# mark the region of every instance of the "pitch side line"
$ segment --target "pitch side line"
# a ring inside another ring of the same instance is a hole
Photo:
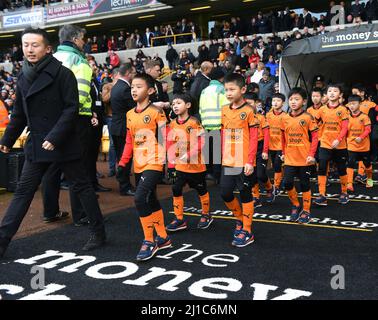
[[[301,226],[305,227],[322,228],[330,229],[343,230],[351,231],[366,232],[371,232],[374,230],[370,229],[360,229],[344,227],[336,226],[332,226],[311,224],[300,224],[291,222],[279,221],[272,221],[260,219],[253,219],[254,222],[270,223],[275,224],[282,224],[294,226]],[[232,220],[236,220],[236,218],[234,217],[220,216],[213,215],[212,217],[217,219]],[[200,214],[190,213],[184,212],[184,215],[200,217],[202,215]],[[173,213],[175,212],[171,212],[169,213]]]

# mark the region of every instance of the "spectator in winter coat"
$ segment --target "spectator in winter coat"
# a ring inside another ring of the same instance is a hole
[[[271,77],[269,72],[265,71],[263,74],[262,78],[259,83],[259,98],[264,102],[262,103],[266,106],[269,101],[268,99],[271,99],[275,91],[274,88],[275,82]]]
[[[168,49],[166,53],[166,60],[168,61],[170,70],[174,70],[176,67],[176,61],[177,61],[179,57],[177,51],[170,45],[168,45]]]

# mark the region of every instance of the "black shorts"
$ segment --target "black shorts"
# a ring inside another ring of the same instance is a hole
[[[300,180],[301,192],[306,192],[310,190],[310,179],[312,170],[312,166],[285,166],[284,171],[284,179],[285,189],[288,190],[292,190],[294,187],[295,176],[296,177]]]
[[[173,195],[175,197],[183,196],[182,195],[182,191],[185,185],[188,184],[190,188],[195,189],[199,194],[201,196],[207,193],[207,186],[205,176],[206,178],[206,171],[202,172],[194,173],[189,173],[180,171],[176,171],[176,180],[172,187]]]
[[[347,149],[330,149],[320,148],[319,153],[319,162],[318,175],[323,176],[327,175],[327,167],[328,163],[332,160],[335,164],[337,168],[340,177],[346,175],[346,166],[348,159],[348,154]]]
[[[161,209],[160,203],[157,198],[156,191],[157,186],[161,179],[161,171],[151,170],[147,170],[141,173],[135,173],[136,188],[136,192],[134,198],[136,208],[139,216],[143,217],[148,216],[153,213]]]
[[[370,152],[359,152],[349,151],[348,149],[348,168],[355,168],[357,162],[361,161],[363,162],[365,167],[370,167],[371,165],[371,156]]]
[[[247,203],[253,200],[252,193],[252,189],[257,182],[257,175],[256,173],[257,169],[255,166],[253,173],[249,176],[244,175],[244,168],[236,168],[222,167],[222,172],[220,184],[221,190],[221,195],[224,201],[228,202],[232,201],[234,197],[233,192],[236,186],[240,192],[241,199],[243,203]],[[229,174],[228,170],[230,170],[237,174]]]
[[[333,149],[319,148],[319,160],[322,161],[328,161],[332,160],[335,162],[340,162],[344,161],[346,162],[348,158],[348,153],[347,149]]]

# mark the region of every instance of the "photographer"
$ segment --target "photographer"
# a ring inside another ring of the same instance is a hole
[[[174,82],[173,89],[173,94],[182,93],[189,91],[190,83],[192,76],[189,69],[189,65],[186,65],[186,67],[181,67],[183,66],[179,65],[176,72],[172,74],[171,80]]]

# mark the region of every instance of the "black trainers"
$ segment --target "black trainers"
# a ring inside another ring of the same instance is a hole
[[[106,241],[106,235],[104,231],[102,232],[100,232],[91,234],[90,238],[89,239],[82,249],[84,251],[90,251],[95,249],[104,245]]]
[[[58,221],[63,220],[69,217],[69,213],[65,211],[59,211],[55,216],[51,217],[44,217],[43,220],[45,223],[49,223]]]

